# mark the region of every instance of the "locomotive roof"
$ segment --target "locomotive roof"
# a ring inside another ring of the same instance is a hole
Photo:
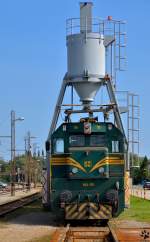
[[[89,122],[89,123],[91,126],[91,133],[109,133],[107,132],[112,133],[118,135],[122,135],[121,131],[112,123],[110,122]],[[68,133],[84,134],[84,126],[86,122],[69,122],[67,123],[63,123],[57,128],[53,134],[55,137],[55,134],[67,132]]]

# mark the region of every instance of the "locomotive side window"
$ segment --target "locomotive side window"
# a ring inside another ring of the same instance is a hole
[[[90,140],[90,145],[93,146],[105,146],[105,136],[103,135],[91,135]]]
[[[112,141],[112,153],[118,153],[119,151],[119,141]]]
[[[82,135],[73,135],[69,137],[69,142],[70,146],[84,146],[85,144],[85,137]]]
[[[54,153],[57,153],[55,154],[60,153],[64,153],[64,140],[60,138],[56,139],[54,141]]]

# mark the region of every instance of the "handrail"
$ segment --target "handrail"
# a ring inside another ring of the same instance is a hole
[[[85,34],[90,31],[87,29],[88,24],[90,28],[91,26],[91,32],[95,33],[104,34],[108,31],[108,32],[113,34],[114,32],[114,25],[122,26],[126,24],[126,22],[121,20],[116,20],[110,19],[112,20],[107,19],[93,18],[85,17],[87,18],[70,18],[66,20],[66,36],[83,32],[80,30],[84,29],[84,31],[83,31]],[[81,21],[82,22],[82,26],[81,23]],[[117,34],[117,33],[118,32],[114,33]],[[81,20],[85,20],[83,21]]]

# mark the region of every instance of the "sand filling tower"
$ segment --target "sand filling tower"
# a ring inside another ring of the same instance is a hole
[[[66,106],[70,107],[65,110],[66,118],[70,118],[71,114],[87,113],[91,117],[95,113],[101,113],[104,115],[104,119],[108,119],[109,113],[114,116],[114,122],[124,135],[124,144],[127,150],[128,145],[122,122],[120,113],[115,94],[116,73],[123,69],[123,62],[125,58],[122,54],[125,46],[124,42],[125,38],[125,34],[122,30],[126,22],[113,20],[111,16],[104,20],[97,18],[93,18],[92,11],[93,3],[89,2],[84,2],[80,4],[80,18],[72,18],[67,20],[66,25],[67,64],[67,71],[64,77],[59,94],[54,113],[46,144],[47,158],[47,164],[45,189],[45,193],[43,199],[43,203],[48,206],[50,201],[51,184],[50,169],[50,151],[51,147],[50,140],[52,134],[56,129],[62,107]],[[97,105],[93,104],[96,94],[100,91],[102,87],[105,87],[109,98],[109,103],[98,103]],[[71,103],[63,106],[63,101],[67,87],[71,88]],[[74,90],[78,95],[80,104],[76,104],[73,98],[73,94]],[[126,165],[127,172],[129,168],[127,159],[125,156]]]

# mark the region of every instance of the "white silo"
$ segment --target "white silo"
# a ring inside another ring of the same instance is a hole
[[[92,101],[93,101],[96,94],[99,89],[101,84],[101,80],[105,75],[105,55],[104,36],[100,32],[98,21],[96,24],[97,20],[92,18],[92,3],[88,2],[89,3],[80,3],[80,19],[71,19],[67,20],[67,58],[68,70],[67,74],[68,78],[72,83],[82,102],[84,106],[89,106]],[[98,25],[96,31],[94,31],[94,26]]]

